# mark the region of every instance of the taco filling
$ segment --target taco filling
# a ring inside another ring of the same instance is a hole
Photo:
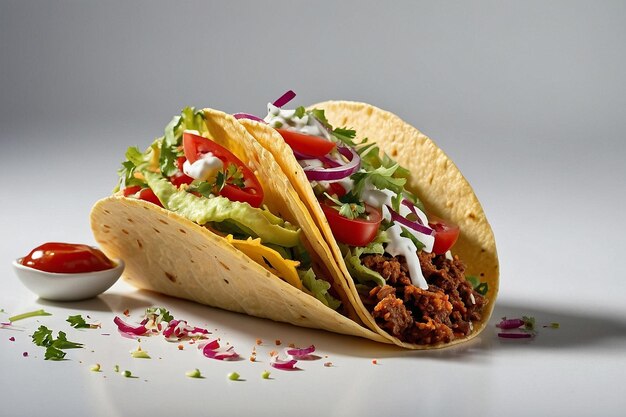
[[[428,214],[417,196],[407,190],[405,185],[411,173],[397,163],[366,138],[358,139],[353,129],[331,127],[322,110],[299,107],[293,111],[283,109],[286,100],[282,98],[268,105],[268,113],[263,121],[279,132],[292,151],[310,183],[357,290],[361,301],[379,327],[402,342],[421,345],[441,344],[464,338],[473,332],[473,322],[481,321],[483,309],[489,302],[484,295],[488,292],[487,283],[466,275],[463,261],[451,253],[461,231],[456,225]]]
[[[176,213],[222,237],[230,244],[245,254],[268,271],[297,288],[310,294],[327,306],[336,310],[342,302],[334,296],[330,283],[318,277],[299,228],[271,212],[264,205],[264,189],[252,169],[232,152],[212,139],[205,120],[205,112],[186,107],[180,115],[175,117],[166,127],[164,136],[157,139],[143,152],[135,147],[130,147],[120,170],[120,182],[115,191],[128,198],[144,200]]]

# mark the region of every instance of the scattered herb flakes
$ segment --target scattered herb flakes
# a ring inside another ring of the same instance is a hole
[[[126,370],[124,371],[123,371],[122,375],[127,378],[131,378],[131,377],[135,378],[137,377],[133,377],[131,371],[127,370]]]
[[[119,372],[120,368],[119,369],[119,365],[114,365],[114,372],[117,372],[115,373]]]
[[[558,329],[560,328],[560,324],[557,322],[553,322],[548,325],[545,325],[542,327],[547,328]]]
[[[51,316],[52,314],[47,312],[42,309],[34,311],[33,311],[16,315],[10,317],[7,319],[11,322],[19,321],[20,320],[37,316]]]
[[[198,368],[195,369],[189,372],[188,370],[185,374],[185,375],[190,378],[204,378]]]
[[[262,379],[269,379],[270,375],[270,372],[266,370],[264,371],[263,371],[261,375]]]
[[[239,380],[240,376],[237,372],[232,372],[227,375],[227,376],[229,380],[233,380],[234,381]]]
[[[66,320],[72,327],[77,328],[89,328],[93,329],[102,327],[98,324],[91,324],[87,323],[80,313],[79,315],[69,316]]]
[[[90,367],[90,371],[95,372],[101,372],[101,365],[99,364],[95,364]]]

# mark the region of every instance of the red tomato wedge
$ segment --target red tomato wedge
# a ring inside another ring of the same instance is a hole
[[[460,232],[459,226],[451,222],[443,220],[431,215],[429,218],[429,226],[435,231],[434,235],[435,239],[433,247],[433,253],[438,254],[443,254],[449,250],[456,242],[459,236]]]
[[[126,197],[136,194],[137,192],[141,190],[141,187],[138,185],[135,186],[127,187],[123,189],[123,195]]]
[[[379,229],[382,219],[382,213],[375,208],[366,204],[365,206],[369,219],[350,219],[340,215],[337,209],[328,205],[325,201],[320,203],[335,238],[339,242],[354,246],[365,246],[374,240]]]
[[[210,152],[217,158],[221,160],[225,167],[232,164],[239,168],[243,175],[243,180],[245,185],[243,188],[230,184],[225,184],[219,194],[233,201],[245,202],[249,203],[252,207],[260,207],[264,197],[264,193],[260,183],[252,171],[243,162],[227,149],[209,139],[190,132],[183,132],[183,147],[186,159],[192,164],[198,160],[202,155]]]
[[[301,133],[285,129],[276,129],[281,135],[287,144],[294,150],[303,154],[314,157],[320,157],[326,155],[337,146],[332,142],[323,138],[316,136],[303,134]]]
[[[139,199],[153,203],[160,207],[164,207],[160,201],[153,191],[149,188],[145,188],[140,191],[139,195]]]

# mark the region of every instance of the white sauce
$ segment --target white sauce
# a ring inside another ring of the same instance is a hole
[[[282,128],[299,132],[304,134],[323,137],[329,140],[326,130],[318,123],[316,119],[305,113],[301,118],[295,116],[295,110],[284,110],[268,102],[268,113],[264,120],[267,123],[274,128]]]
[[[451,262],[453,259],[453,258],[452,254],[450,250],[448,250],[445,254],[446,259],[450,260]]]
[[[215,176],[219,171],[223,169],[223,164],[221,160],[213,155],[210,151],[206,154],[202,154],[198,160],[191,164],[186,160],[183,165],[183,172],[190,177],[195,178],[193,179],[204,181]]]
[[[386,252],[393,256],[404,256],[406,260],[410,278],[413,285],[425,290],[428,289],[428,284],[424,278],[419,260],[417,256],[417,249],[412,240],[401,236],[402,230],[399,224],[396,223],[386,230],[389,241],[385,249]]]

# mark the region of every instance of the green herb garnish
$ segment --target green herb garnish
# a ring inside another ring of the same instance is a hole
[[[88,324],[82,316],[83,315],[73,315],[75,316],[70,316],[66,319],[67,323],[68,321],[72,327],[77,328],[96,328],[99,326],[92,324]]]
[[[33,333],[32,338],[33,343],[38,346],[46,347],[44,360],[61,360],[65,358],[66,353],[61,350],[65,349],[82,348],[84,344],[68,341],[65,332],[59,331],[58,334],[57,339],[53,339],[52,335],[52,331],[45,326],[42,325]]]
[[[42,309],[34,311],[33,311],[9,317],[8,319],[10,322],[14,322],[20,320],[37,316],[51,316],[52,314],[47,312]]]

